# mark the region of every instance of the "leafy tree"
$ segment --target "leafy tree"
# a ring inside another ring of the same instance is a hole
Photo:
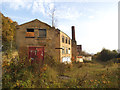
[[[17,22],[12,21],[10,18],[6,17],[1,13],[0,14],[1,18],[2,16],[2,40],[3,50],[2,48],[3,51],[9,49],[12,43],[13,46],[14,48],[15,42],[16,33],[15,35],[16,32],[16,28]]]
[[[102,48],[102,51],[97,53],[97,54],[94,55],[94,58],[98,60],[105,61],[112,60],[110,59],[116,58],[116,57],[118,54],[116,50],[111,51],[109,50],[104,48],[103,50]]]

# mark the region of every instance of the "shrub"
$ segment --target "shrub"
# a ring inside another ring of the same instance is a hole
[[[111,51],[106,49],[103,49],[103,50],[95,55],[94,54],[94,59],[100,60],[103,61],[107,61],[111,59],[116,58],[116,57],[118,54],[116,50]]]
[[[3,68],[2,83],[2,87],[5,88],[35,88],[39,86],[40,87],[45,87],[43,88],[48,87],[46,86],[48,85],[44,84],[44,81],[48,80],[47,79],[47,75],[46,73],[47,67],[48,66],[44,65],[40,68],[34,64],[33,65],[29,64],[26,64],[24,61],[27,59],[23,60],[25,59],[21,59],[18,57],[16,58],[12,58],[10,61],[10,62],[6,60],[3,61],[3,65],[2,68],[3,66],[2,70]]]

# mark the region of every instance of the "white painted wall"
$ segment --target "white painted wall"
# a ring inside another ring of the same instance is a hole
[[[71,61],[70,57],[63,57],[62,60],[63,63],[70,63]]]

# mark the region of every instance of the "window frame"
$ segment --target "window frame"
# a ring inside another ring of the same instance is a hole
[[[71,51],[69,47],[68,49],[68,53],[69,55]]]
[[[37,29],[39,30],[39,34],[38,38],[46,38],[47,36],[47,30],[45,29]],[[44,30],[45,32],[45,36],[40,36],[40,30]]]
[[[63,46],[62,49],[62,54],[65,54],[65,50]]]
[[[66,48],[66,54],[68,54],[68,48]]]
[[[67,36],[65,40],[66,44],[68,43]]]
[[[62,36],[62,43],[64,43],[64,36]]]
[[[70,37],[69,39],[69,45],[70,43]]]
[[[25,36],[25,38],[35,38],[35,29],[33,28],[27,28],[26,31],[26,35],[28,31],[28,29],[33,29],[34,36]],[[29,30],[29,32],[30,32],[30,31]]]
[[[27,32],[28,29],[32,29],[35,30],[33,28],[27,28],[26,31],[27,33],[28,31]],[[34,32],[34,31],[33,30],[33,32]]]

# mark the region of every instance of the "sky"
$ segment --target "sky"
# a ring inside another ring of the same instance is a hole
[[[71,30],[71,26],[75,26],[75,37],[78,45],[82,45],[82,50],[87,52],[90,53],[95,53],[99,52],[104,48],[112,50],[116,49],[117,51],[118,47],[118,1],[120,0],[99,0],[101,1],[95,0],[66,0],[68,1],[62,0],[2,0],[1,2],[0,0],[0,5],[1,11],[5,16],[10,17],[13,21],[17,21],[19,25],[30,21],[35,19],[39,19],[41,21],[46,23],[50,25],[52,24],[51,13],[54,8],[55,10],[54,16],[55,20],[55,27],[66,33],[68,36],[72,37]]]

